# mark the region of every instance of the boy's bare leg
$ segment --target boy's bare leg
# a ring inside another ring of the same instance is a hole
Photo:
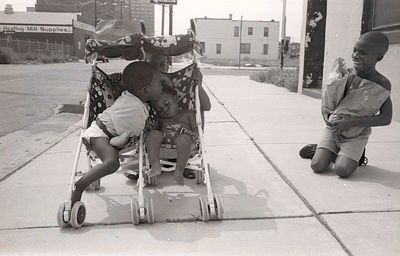
[[[336,160],[335,163],[335,168],[334,170],[336,174],[342,178],[346,178],[350,176],[358,167],[358,162],[354,161],[354,160],[342,155],[339,155]]]
[[[91,144],[94,151],[97,155],[103,162],[97,165],[92,168],[79,179],[75,184],[75,189],[72,193],[71,199],[72,205],[76,202],[81,200],[82,193],[91,183],[107,175],[114,173],[120,166],[118,153],[119,151],[110,145],[108,138],[101,137],[97,138],[91,138]]]
[[[149,161],[151,168],[148,172],[149,177],[157,176],[157,175],[161,174],[160,155],[160,150],[161,144],[163,140],[163,136],[161,132],[157,130],[153,130],[148,133],[146,140],[146,145],[149,157]]]
[[[183,173],[186,165],[190,156],[192,144],[192,141],[189,135],[185,134],[179,134],[175,139],[175,143],[177,151],[177,157],[176,168],[174,172],[175,179],[178,184],[180,185],[184,185],[184,180]]]
[[[328,168],[329,164],[332,162],[334,154],[330,151],[324,148],[317,148],[311,162],[311,167],[315,173],[320,173],[324,172],[329,169]]]

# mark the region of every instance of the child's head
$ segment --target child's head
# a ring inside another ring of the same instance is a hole
[[[377,62],[383,59],[384,56],[388,49],[389,41],[386,35],[381,32],[373,31],[362,34],[356,42],[353,51],[352,55],[353,63],[354,68],[358,71],[360,71],[373,68],[374,70]]]
[[[175,116],[180,110],[180,108],[178,104],[178,99],[176,91],[172,88],[168,86],[163,86],[162,94],[161,95],[158,100],[156,100],[151,103],[152,107],[156,110],[157,114],[162,118],[169,118]]]
[[[161,77],[160,72],[152,65],[148,63],[140,61],[130,63],[123,71],[123,83],[127,90],[138,97],[138,98],[144,102],[153,101],[157,99],[161,96],[162,91],[161,80],[160,82]]]
[[[168,66],[168,57],[163,55],[151,55],[149,62],[150,63],[155,66],[158,70],[165,73],[168,72],[169,67]]]

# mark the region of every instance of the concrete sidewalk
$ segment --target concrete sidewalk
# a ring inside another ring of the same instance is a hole
[[[273,255],[397,255],[400,250],[400,132],[400,124],[396,121],[388,127],[374,129],[367,149],[368,165],[359,169],[349,179],[341,179],[331,173],[316,175],[309,169],[310,161],[298,157],[298,150],[307,143],[317,143],[324,124],[319,112],[320,104],[318,100],[273,86],[250,81],[248,77],[228,76],[205,76],[204,80],[210,91],[213,107],[206,117],[205,141],[210,164],[213,192],[222,195],[225,213],[223,220],[204,223],[198,220],[199,215],[198,196],[206,193],[205,186],[196,185],[193,180],[186,180],[185,187],[173,186],[171,174],[165,172],[160,178],[160,186],[148,188],[147,193],[152,196],[155,204],[156,223],[133,226],[130,221],[129,196],[137,194],[136,185],[121,175],[113,175],[102,179],[102,188],[97,192],[84,193],[83,200],[87,207],[86,227],[77,230],[57,228],[56,217],[58,206],[65,198],[75,150],[79,139],[79,133],[75,132],[0,183],[0,201],[4,204],[0,214],[0,255],[35,255],[40,254],[79,255]],[[83,153],[78,168],[84,169],[86,165]]]

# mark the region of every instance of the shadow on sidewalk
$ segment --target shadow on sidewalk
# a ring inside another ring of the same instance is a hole
[[[354,172],[352,176],[347,179],[350,182],[356,182],[375,183],[380,184],[384,186],[400,190],[400,172],[395,172],[376,167],[377,166],[368,165],[359,168]]]
[[[211,221],[207,223],[202,223],[198,199],[200,195],[207,195],[207,190],[205,185],[197,185],[194,180],[185,180],[185,187],[175,186],[172,172],[162,174],[159,180],[160,186],[149,186],[145,188],[144,196],[151,196],[153,201],[156,223],[152,225],[144,223],[131,228],[141,230],[147,230],[155,240],[176,241],[185,243],[212,237],[216,237],[220,236],[221,232],[232,232],[266,230],[275,230],[277,229],[272,210],[268,207],[267,200],[269,196],[268,192],[263,189],[258,191],[253,195],[248,193],[248,189],[246,185],[243,181],[219,174],[216,169],[212,168],[210,172],[212,188],[214,194],[221,194],[224,206],[224,216],[223,220],[229,220],[229,223],[218,221]],[[100,199],[106,203],[107,217],[96,223],[88,223],[88,226],[100,224],[122,224],[129,223],[130,219],[127,215],[130,213],[130,205],[126,200],[131,195],[106,195],[106,190],[102,186],[99,191],[94,192]],[[137,196],[138,188],[135,181],[128,180],[126,183],[133,188],[133,196]],[[206,225],[204,229],[198,225],[194,231],[194,226],[188,224],[197,222],[201,225]],[[270,220],[253,223],[251,219],[266,219]],[[165,224],[176,225],[177,228],[170,226],[160,226],[160,222]],[[124,220],[124,222],[116,223],[116,220]],[[106,228],[119,228],[117,227],[109,226]],[[243,219],[245,223],[238,221]],[[125,199],[120,200],[123,196]]]

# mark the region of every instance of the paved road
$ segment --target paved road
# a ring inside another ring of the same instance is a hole
[[[90,72],[89,66],[79,63],[65,63],[61,64],[23,65],[0,65],[0,97],[3,99],[0,102],[0,118],[1,122],[0,131],[0,137],[14,131],[19,130],[39,121],[44,120],[54,114],[54,109],[60,104],[77,104],[84,99],[85,92]]]

